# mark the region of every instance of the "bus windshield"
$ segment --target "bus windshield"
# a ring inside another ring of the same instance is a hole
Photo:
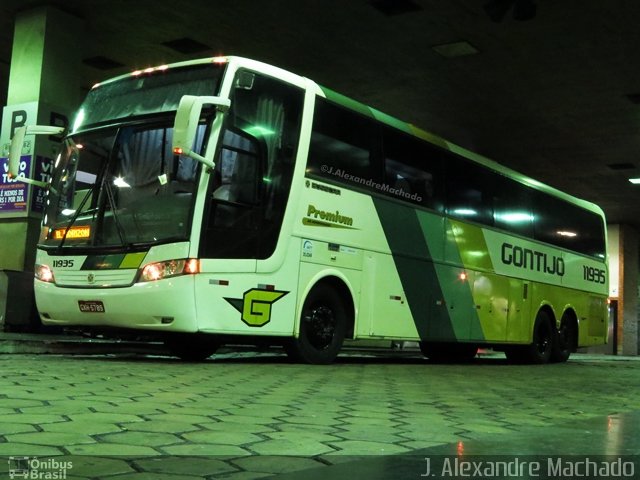
[[[88,133],[72,135],[66,139],[53,177],[45,207],[44,224],[47,234],[43,245],[53,247],[128,247],[188,239],[191,214],[200,167],[198,163],[190,158],[174,155],[171,149],[172,117],[167,119],[116,127],[104,128]],[[197,141],[200,149],[203,142],[205,127],[201,125]]]
[[[108,125],[119,119],[139,117],[145,115],[176,111],[182,95],[217,95],[224,70],[224,65],[209,62],[182,68],[158,68],[149,73],[144,72],[95,86],[89,93],[78,111],[73,130],[74,132],[102,125]]]

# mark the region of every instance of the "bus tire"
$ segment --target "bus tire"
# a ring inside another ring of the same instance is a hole
[[[573,352],[577,343],[577,334],[574,322],[569,318],[563,317],[560,328],[556,333],[551,355],[551,362],[558,363],[565,362],[569,359],[571,352]]]
[[[181,334],[168,337],[164,342],[170,354],[179,358],[184,361],[195,362],[204,361],[216,352],[220,345],[213,336],[204,334],[193,334]]]
[[[552,351],[555,340],[555,334],[553,325],[549,316],[544,310],[540,310],[536,317],[534,325],[532,343],[526,346],[514,347],[508,348],[505,352],[509,361],[516,363],[539,364],[544,364],[550,361]]]
[[[327,284],[320,283],[312,288],[305,301],[302,310],[298,337],[290,339],[285,346],[288,356],[296,361],[311,364],[329,364],[333,362],[339,353],[345,337],[347,322],[347,315],[343,300],[336,290]]]

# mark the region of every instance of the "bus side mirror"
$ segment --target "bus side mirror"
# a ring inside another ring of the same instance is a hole
[[[33,125],[16,127],[10,146],[8,168],[8,174],[9,178],[17,179],[19,175],[19,164],[25,137],[27,134],[56,135],[61,134],[65,131],[64,127]],[[23,176],[21,181],[43,187],[47,185],[46,183],[30,179]]]
[[[202,163],[213,169],[215,166],[214,162],[205,158],[193,151],[197,130],[202,111],[204,105],[214,105],[219,112],[226,112],[230,107],[231,103],[229,99],[212,96],[200,96],[184,95],[181,99],[178,107],[174,123],[173,133],[172,148],[174,153],[180,155],[184,155]]]
[[[17,178],[19,171],[20,156],[21,156],[23,146],[26,133],[26,127],[24,126],[15,129],[15,132],[10,145],[9,159],[8,174],[10,178]]]

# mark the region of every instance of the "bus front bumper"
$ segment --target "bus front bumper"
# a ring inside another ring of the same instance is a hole
[[[34,286],[37,309],[44,325],[97,327],[103,328],[136,329],[170,332],[194,332],[198,330],[197,325],[194,291],[194,279],[191,274],[152,282],[137,283],[127,287],[111,288],[64,288],[36,279]]]

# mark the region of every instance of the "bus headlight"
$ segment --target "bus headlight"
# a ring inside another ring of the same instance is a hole
[[[46,265],[40,264],[36,264],[34,274],[36,279],[45,282],[50,283],[54,283],[54,276],[52,271],[50,267]]]
[[[178,259],[152,263],[144,266],[141,271],[138,281],[141,282],[149,282],[182,275],[199,273],[200,269],[199,259]]]

